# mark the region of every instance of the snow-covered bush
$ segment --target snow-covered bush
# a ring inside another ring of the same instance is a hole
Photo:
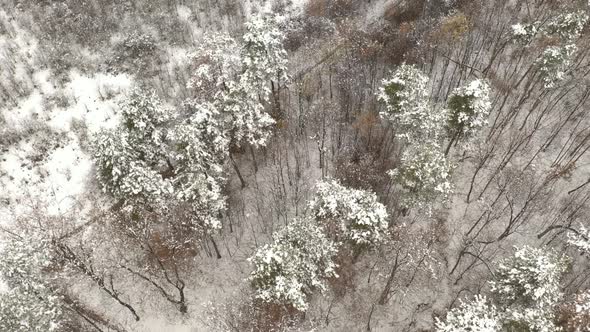
[[[558,329],[554,324],[554,308],[562,296],[560,289],[560,279],[567,266],[567,259],[552,252],[526,246],[517,249],[514,256],[503,261],[499,266],[494,280],[490,284],[499,306],[503,307],[504,326],[525,326],[534,331],[544,332],[557,331]]]
[[[448,126],[449,136],[458,138],[471,136],[478,130],[487,124],[487,119],[491,108],[490,97],[490,88],[486,81],[475,79],[468,84],[454,90],[448,100]]]
[[[452,191],[451,178],[451,167],[441,150],[438,144],[432,142],[419,145],[410,146],[403,154],[401,160],[401,165],[396,169],[389,171],[389,174],[396,183],[400,184],[402,188],[406,191],[402,198],[402,204],[407,207],[426,205],[439,197],[445,200]]]
[[[312,214],[318,221],[329,223],[334,223],[337,240],[341,240],[350,241],[353,245],[361,247],[372,246],[379,243],[383,240],[388,228],[388,215],[385,206],[378,202],[376,194],[371,192],[344,187],[337,180],[326,180],[319,182],[316,186],[316,192],[309,205]]]
[[[412,142],[418,142],[424,139],[435,139],[439,136],[445,117],[444,112],[435,110],[430,104],[427,90],[428,78],[416,67],[409,65],[403,64],[395,70],[390,78],[383,80],[382,85],[378,94],[378,99],[385,104],[385,110],[379,112],[382,118],[397,124],[399,132],[398,136]]]
[[[325,278],[336,277],[335,268],[336,266],[332,259],[337,250],[335,244],[325,236],[320,226],[314,220],[306,219],[296,219],[287,226],[273,234],[273,242],[260,247],[249,260],[254,266],[254,270],[248,279],[254,287],[257,298],[265,302],[272,302],[292,305],[296,310],[305,311],[308,305],[308,297],[316,290],[325,291]]]
[[[4,243],[0,256],[0,278],[7,283],[9,289],[5,292],[0,291],[0,330],[15,332],[46,332],[57,331],[64,326],[65,320],[60,296],[55,293],[44,274],[43,270],[51,265],[51,256],[45,241],[37,241],[17,242],[12,239]]]
[[[528,44],[534,39],[538,32],[538,22],[529,24],[525,24],[519,23],[511,26],[512,31],[512,36],[514,40],[524,45]]]
[[[574,44],[570,44],[563,46],[551,46],[545,49],[541,56],[536,61],[539,67],[539,69],[545,88],[553,88],[564,79],[570,66],[572,65],[573,56],[577,51],[577,46]]]
[[[502,324],[498,313],[496,307],[483,296],[476,296],[474,300],[470,302],[462,302],[459,307],[455,308],[448,312],[444,322],[437,319],[436,324],[436,332],[497,332],[501,331]]]
[[[121,41],[117,42],[113,47],[113,53],[106,62],[111,70],[117,72],[121,70],[129,72],[142,76],[151,71],[158,66],[158,55],[159,51],[157,42],[152,35],[135,31],[125,35]]]
[[[125,38],[119,46],[124,52],[121,56],[135,58],[150,54],[154,52],[156,48],[156,41],[151,35],[138,32],[134,31],[125,37]]]

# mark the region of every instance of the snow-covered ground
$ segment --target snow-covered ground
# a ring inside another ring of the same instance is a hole
[[[22,139],[12,145],[2,154],[0,162],[0,184],[4,189],[1,194],[3,203],[0,207],[0,215],[4,222],[29,211],[34,206],[45,206],[49,214],[58,215],[77,205],[85,206],[83,197],[92,166],[90,157],[82,147],[88,143],[88,137],[103,128],[111,127],[117,123],[116,107],[118,101],[132,84],[132,80],[129,76],[121,74],[116,76],[100,73],[90,77],[83,76],[74,70],[70,75],[71,79],[64,88],[55,88],[47,71],[42,71],[34,74],[38,87],[15,108],[2,110],[2,114],[6,121],[6,127],[14,131],[24,132]],[[58,106],[47,102],[56,98],[66,99],[66,105]]]

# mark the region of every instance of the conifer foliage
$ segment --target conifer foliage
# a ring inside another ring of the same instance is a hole
[[[555,306],[562,296],[560,289],[560,280],[567,267],[567,259],[552,252],[527,246],[523,246],[515,251],[513,256],[503,261],[498,267],[495,280],[491,282],[492,291],[503,310],[504,324],[510,326],[525,326],[534,331],[549,332],[559,330],[553,323]]]
[[[385,109],[380,113],[381,117],[397,125],[398,137],[405,139],[409,142],[414,143],[418,143],[422,140],[437,140],[441,132],[441,125],[444,119],[444,113],[439,111],[435,111],[429,101],[429,97],[427,90],[428,78],[417,67],[410,65],[403,64],[394,71],[389,79],[384,79],[377,98],[385,104]]]
[[[220,124],[227,133],[234,145],[249,144],[256,147],[265,145],[270,135],[274,120],[265,110],[265,106],[269,103],[271,94],[271,82],[286,81],[287,54],[283,47],[284,35],[279,28],[280,20],[272,17],[256,17],[246,24],[246,32],[241,40],[236,40],[226,35],[217,35],[205,39],[204,43],[195,53],[193,57],[197,64],[195,74],[187,86],[196,90],[196,100],[209,102],[218,110],[221,119]]]
[[[491,104],[489,100],[490,90],[489,86],[484,80],[476,79],[469,83],[454,90],[448,100],[448,121],[447,126],[448,136],[452,139],[458,139],[471,136],[487,124],[487,120],[490,110]]]
[[[470,302],[463,302],[457,307],[448,312],[444,322],[437,319],[436,324],[436,332],[471,332],[475,331],[482,332],[497,332],[501,330],[501,324],[499,320],[499,315],[495,306],[484,296],[476,296],[474,300]]]
[[[550,332],[561,331],[555,323],[555,309],[562,295],[560,288],[560,281],[562,274],[566,271],[567,259],[552,252],[526,246],[517,249],[512,257],[505,259],[500,263],[494,280],[490,282],[492,294],[492,301],[488,300],[482,296],[476,296],[472,302],[464,303],[448,312],[445,322],[437,321],[437,332],[466,331],[527,331]]]
[[[168,202],[176,200],[191,203],[194,214],[193,223],[195,228],[215,229],[220,227],[219,214],[225,207],[224,198],[221,194],[223,155],[217,150],[225,140],[223,135],[216,130],[214,111],[206,107],[191,108],[189,104],[186,109],[191,113],[189,117],[183,120],[173,118],[172,111],[164,106],[154,93],[138,90],[134,90],[121,108],[122,123],[114,130],[101,132],[95,137],[93,149],[99,180],[105,190],[116,198],[122,200],[129,206],[150,206],[154,208],[161,208]]]
[[[321,223],[325,223],[328,230],[332,225],[337,240],[350,242],[354,247],[369,247],[377,245],[383,241],[388,229],[388,214],[384,205],[378,202],[376,194],[362,190],[347,188],[335,180],[323,180],[316,185],[316,192],[309,204],[312,215]]]
[[[316,290],[322,291],[326,289],[325,279],[336,276],[335,270],[336,266],[332,259],[337,250],[336,244],[326,237],[322,229],[315,220],[305,218],[295,220],[285,227],[274,234],[272,243],[261,246],[249,260],[255,267],[249,278],[255,290],[255,297],[265,302],[272,302],[291,305],[297,310],[304,311],[308,308],[308,297]]]
[[[27,332],[47,332],[56,331],[63,327],[66,321],[60,296],[52,289],[51,281],[42,270],[51,266],[52,261],[47,242],[42,240],[36,242],[34,241],[19,242],[15,240],[10,240],[4,243],[0,258],[0,276],[7,285],[9,289],[0,296],[0,331]]]
[[[185,101],[182,111],[175,111],[165,106],[153,92],[135,89],[120,107],[121,123],[116,129],[101,132],[94,139],[93,150],[99,181],[106,192],[130,205],[139,206],[164,206],[168,202],[178,201],[192,204],[194,227],[209,230],[221,228],[220,214],[225,208],[225,198],[222,193],[224,164],[232,145],[239,145],[244,142],[256,146],[266,145],[274,121],[265,110],[271,91],[269,87],[271,81],[285,79],[286,63],[286,53],[282,46],[284,36],[278,28],[276,18],[258,17],[246,24],[246,32],[241,42],[226,36],[215,36],[207,39],[194,55],[198,64],[188,85],[195,92],[195,96]]]
[[[514,41],[526,47],[534,40],[541,37],[549,38],[558,42],[544,48],[542,52],[535,61],[537,65],[546,89],[556,88],[566,77],[569,72],[578,51],[576,43],[584,27],[588,21],[589,17],[585,11],[580,10],[561,14],[554,16],[545,23],[536,21],[528,24],[519,23],[512,26],[512,37]]]

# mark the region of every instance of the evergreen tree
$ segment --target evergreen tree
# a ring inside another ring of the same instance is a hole
[[[65,317],[60,295],[54,291],[50,278],[46,276],[43,270],[49,268],[52,263],[52,259],[47,242],[43,240],[36,241],[18,242],[14,240],[9,240],[3,243],[3,248],[0,254],[0,276],[7,284],[8,290],[0,295],[0,330],[15,332],[46,332],[57,331],[64,327]]]
[[[383,241],[388,227],[388,214],[384,205],[378,202],[376,194],[362,190],[353,189],[345,187],[335,180],[323,180],[316,185],[316,192],[309,204],[312,215],[327,228],[335,233],[337,240],[349,242],[356,248],[364,248],[374,246]]]
[[[306,219],[296,219],[287,226],[273,234],[273,242],[260,247],[249,260],[254,266],[254,270],[248,278],[255,290],[255,297],[265,302],[272,302],[291,305],[297,310],[304,311],[308,308],[308,297],[316,290],[325,291],[325,279],[336,276],[335,270],[336,266],[332,259],[336,252],[336,245],[325,236],[321,228],[314,220]]]

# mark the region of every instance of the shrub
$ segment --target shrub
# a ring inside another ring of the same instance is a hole
[[[332,20],[341,20],[345,18],[353,16],[359,9],[362,2],[358,0],[310,0],[305,7],[305,15],[312,17],[325,17]]]
[[[442,19],[440,30],[443,36],[447,37],[453,40],[458,40],[469,31],[470,27],[470,23],[468,18],[464,13],[459,12],[452,15],[446,17]]]
[[[424,9],[425,3],[427,1],[421,0],[406,0],[402,1],[398,1],[392,2],[386,7],[384,14],[384,18],[389,21],[395,24],[407,23],[408,22],[413,22],[419,19]]]

